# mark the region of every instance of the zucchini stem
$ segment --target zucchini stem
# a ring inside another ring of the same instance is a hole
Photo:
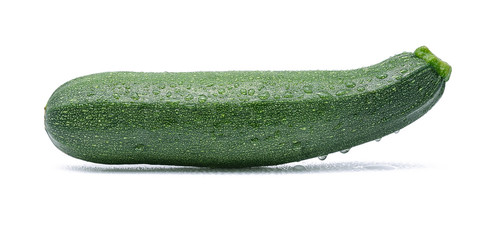
[[[435,70],[443,79],[446,83],[449,79],[452,71],[452,67],[447,63],[436,56],[425,46],[421,46],[415,50],[414,54],[418,57],[424,60],[435,69]]]

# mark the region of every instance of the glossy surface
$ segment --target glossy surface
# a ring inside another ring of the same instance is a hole
[[[71,156],[89,161],[110,164],[132,164],[136,163],[222,167],[244,167],[280,164],[302,160],[348,149],[354,146],[377,139],[394,132],[413,122],[428,111],[442,95],[448,75],[438,73],[438,68],[412,53],[402,53],[373,66],[347,71],[249,71],[161,73],[112,72],[89,75],[69,81],[54,92],[46,106],[45,127],[53,143],[60,149]]]

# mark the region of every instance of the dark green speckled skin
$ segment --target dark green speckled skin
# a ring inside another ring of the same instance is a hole
[[[111,72],[90,75],[71,80],[57,89],[48,101],[45,113],[45,127],[53,143],[64,152],[74,157],[92,162],[108,164],[154,164],[213,167],[243,167],[273,165],[303,160],[349,148],[385,136],[406,126],[425,114],[440,98],[444,90],[446,78],[440,76],[430,64],[411,53],[402,53],[370,67],[345,71],[250,71],[163,73]]]

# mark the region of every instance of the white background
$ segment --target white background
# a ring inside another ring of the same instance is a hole
[[[495,178],[493,146],[494,64],[493,8],[488,1],[344,1],[337,3],[326,1],[86,1],[1,1],[0,6],[1,136],[0,195],[0,239],[324,239],[495,239],[495,199],[493,195]],[[112,167],[89,163],[69,157],[55,148],[46,135],[43,124],[43,108],[51,94],[58,86],[73,78],[102,71],[175,71],[351,69],[373,64],[404,51],[411,51],[424,44],[454,68],[443,97],[429,113],[400,132],[354,148],[347,154],[334,153],[322,162],[317,159],[277,167],[237,170],[220,170],[158,166],[128,166]]]

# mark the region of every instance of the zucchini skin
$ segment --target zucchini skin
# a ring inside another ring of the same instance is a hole
[[[92,162],[107,164],[153,164],[212,167],[248,167],[274,165],[303,160],[350,148],[395,132],[413,122],[423,115],[440,99],[451,71],[438,72],[438,66],[431,64],[432,54],[426,48],[414,53],[401,53],[375,65],[354,70],[336,71],[251,71],[160,73],[112,72],[94,74],[74,79],[59,87],[52,95],[45,108],[45,129],[55,146],[70,156]]]

